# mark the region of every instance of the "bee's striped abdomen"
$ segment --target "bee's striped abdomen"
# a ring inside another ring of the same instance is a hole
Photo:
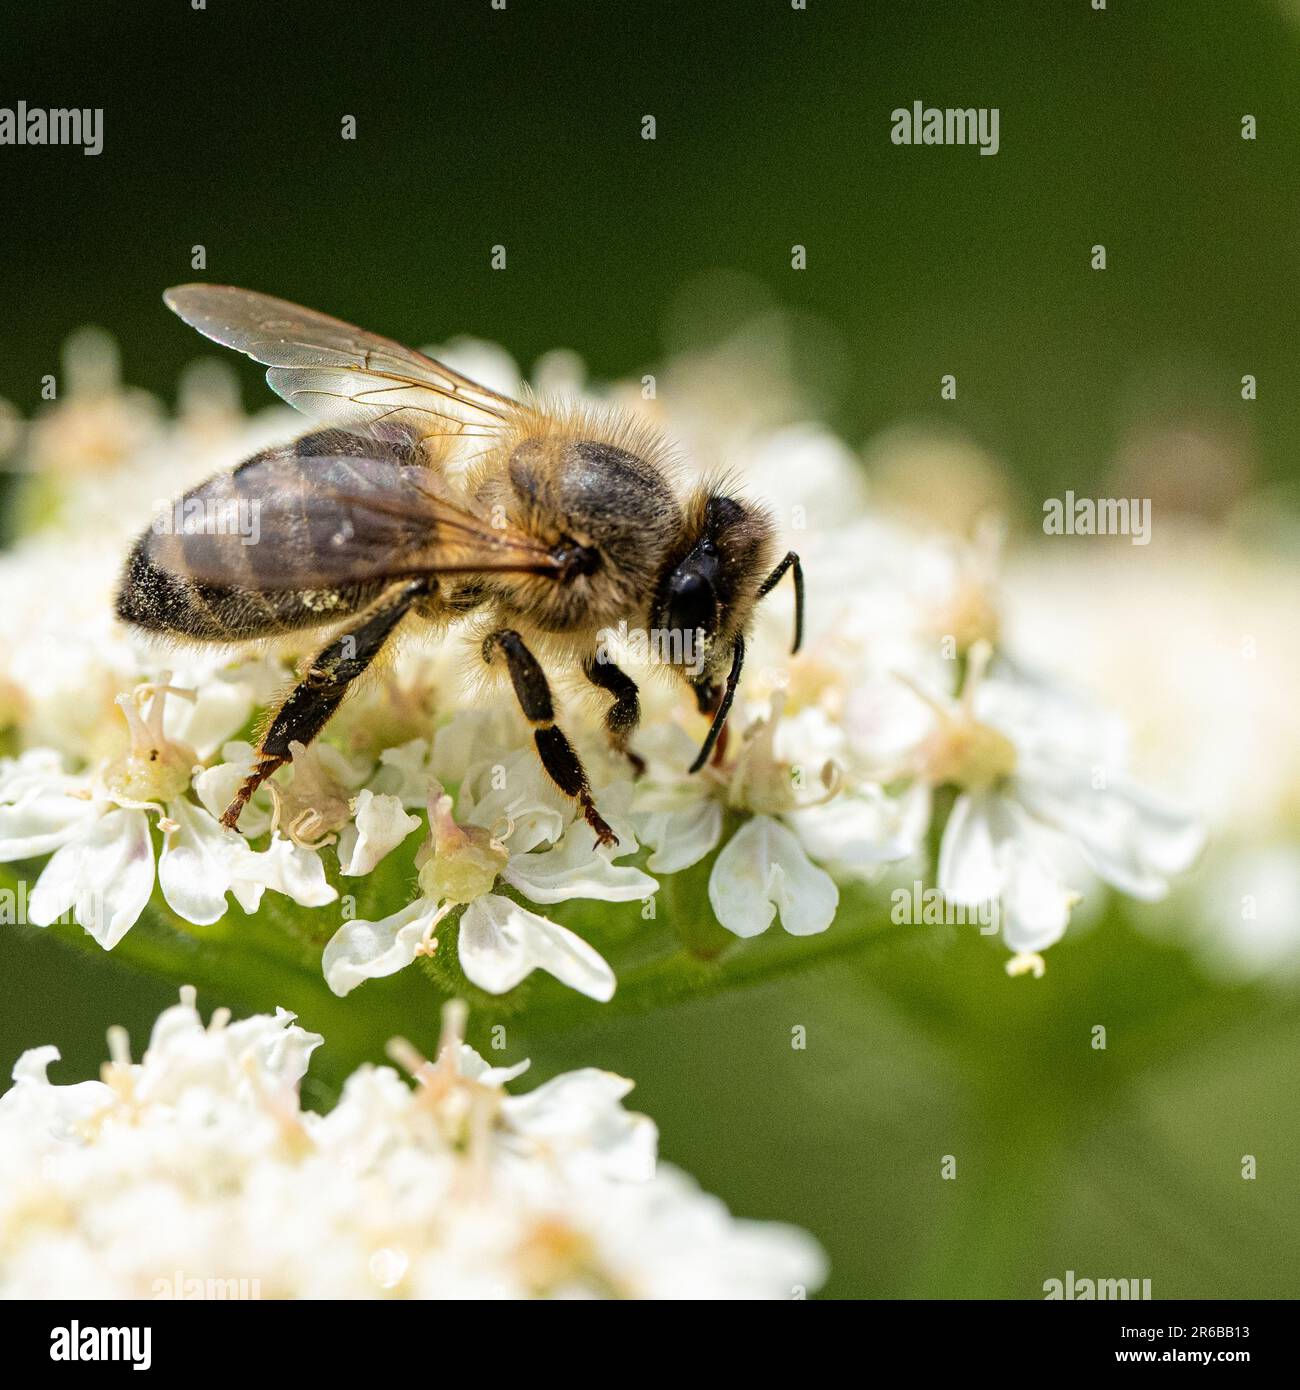
[[[418,553],[429,541],[429,527],[416,505],[405,507],[405,490],[394,486],[406,473],[374,454],[382,448],[369,440],[365,456],[354,451],[352,435],[324,432],[257,455],[229,473],[217,475],[179,498],[137,539],[127,560],[116,605],[119,618],[147,629],[207,641],[234,642],[323,625],[361,610],[381,593],[406,554]]]
[[[366,608],[385,588],[383,580],[326,589],[257,591],[234,585],[222,586],[199,582],[155,562],[150,553],[151,533],[145,533],[133,546],[127,560],[116,604],[118,618],[147,630],[201,641],[240,642],[321,625]]]

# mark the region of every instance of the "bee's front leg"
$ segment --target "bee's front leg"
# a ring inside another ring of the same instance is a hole
[[[352,682],[368,668],[414,602],[428,590],[429,580],[412,580],[391,586],[360,617],[355,625],[329,643],[315,656],[307,673],[280,706],[261,739],[254,767],[221,817],[222,824],[234,829],[245,805],[264,780],[291,759],[290,744],[310,744],[337,709]]]
[[[592,656],[584,664],[584,673],[590,682],[616,697],[605,714],[605,725],[612,748],[624,756],[632,766],[634,776],[639,777],[645,772],[645,760],[628,747],[629,740],[640,724],[639,690],[633,679],[614,663]]]
[[[617,845],[618,838],[597,811],[581,761],[564,733],[555,725],[553,702],[545,674],[517,631],[502,629],[489,634],[483,644],[483,658],[490,666],[498,653],[505,657],[514,690],[524,715],[534,727],[534,742],[543,765],[553,782],[567,795],[576,799],[601,845]]]

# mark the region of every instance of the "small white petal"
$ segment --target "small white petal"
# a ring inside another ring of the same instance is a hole
[[[231,885],[231,893],[245,914],[251,915],[257,911],[267,886],[255,878],[239,877]],[[255,865],[249,872],[256,874]]]
[[[699,798],[679,809],[647,811],[637,815],[636,823],[641,839],[654,847],[654,853],[647,859],[647,867],[656,873],[673,873],[692,866],[711,853],[720,841],[723,823],[722,805],[714,797]]]
[[[1064,937],[1077,895],[1061,881],[1042,858],[1025,846],[1017,845],[1010,857],[1007,878],[1002,897],[1003,938],[1009,948],[1018,953],[1037,953]]]
[[[0,805],[0,862],[40,856],[55,850],[72,839],[87,822],[97,819],[102,809],[87,799],[70,795],[60,787],[56,786],[48,790],[33,789],[12,805]]]
[[[194,749],[200,759],[206,760],[234,733],[244,725],[253,709],[252,691],[246,686],[220,679],[208,678],[197,684],[196,700],[171,699],[166,702],[163,719],[163,729],[168,737],[182,742]],[[173,683],[183,688],[184,680],[181,674],[173,676]]]
[[[197,774],[193,780],[193,790],[206,810],[218,820],[232,801],[252,769],[256,751],[249,744],[229,743],[223,749],[224,761]],[[263,786],[243,809],[239,823],[239,834],[254,840],[269,831],[271,821],[270,795]]]
[[[613,996],[616,982],[613,972],[596,950],[576,934],[500,896],[491,893],[467,906],[459,925],[459,959],[468,979],[489,993],[500,994],[514,987],[536,969],[543,969],[567,985],[602,1003]]]
[[[1188,869],[1204,849],[1208,834],[1204,823],[1185,808],[1132,783],[1123,782],[1113,788],[1115,794],[1127,799],[1136,815],[1136,830],[1142,854],[1147,864],[1161,873],[1172,876]]]
[[[324,772],[340,786],[350,791],[360,788],[369,778],[373,769],[373,764],[369,758],[361,757],[354,762],[332,745],[317,741],[311,748]]]
[[[756,816],[746,823],[721,850],[710,875],[709,895],[716,917],[725,928],[744,938],[766,931],[778,909],[784,929],[799,936],[819,933],[831,925],[838,903],[838,890],[829,875],[812,863],[792,831],[767,816]]]
[[[47,1075],[48,1067],[62,1058],[57,1046],[47,1045],[23,1051],[11,1071],[15,1086],[0,1097],[0,1122],[8,1122],[33,1136],[43,1132],[59,1143],[84,1144],[87,1120],[115,1100],[112,1090],[100,1080],[56,1085]]]
[[[424,809],[427,803],[432,773],[429,757],[429,745],[425,739],[417,738],[405,744],[382,750],[379,759],[380,765],[371,781],[371,789],[378,794],[395,796],[407,809]]]
[[[943,896],[953,903],[972,906],[999,898],[1005,881],[1005,870],[1000,848],[1005,818],[1000,815],[1000,800],[994,793],[963,794],[956,799],[943,832],[938,864],[938,885]]]
[[[1187,868],[1204,844],[1204,829],[1191,815],[1114,775],[1105,788],[1094,787],[1089,766],[1067,767],[1040,759],[1015,780],[1016,793],[1030,814],[1076,841],[1086,861],[1105,882],[1135,897],[1150,901],[1165,896],[1168,876]]]
[[[29,920],[36,926],[47,926],[71,909],[82,926],[104,949],[112,949],[137,920],[148,902],[154,883],[154,856],[145,812],[120,809],[110,812],[54,853],[39,877],[28,902]]]
[[[260,1015],[235,1021],[222,1030],[227,1055],[243,1069],[255,1057],[257,1069],[285,1087],[296,1087],[308,1070],[311,1055],[324,1041],[323,1035],[305,1030],[296,1024],[297,1014],[278,1006],[274,1016]]]
[[[428,762],[434,775],[441,784],[460,783],[470,779],[471,770],[495,761],[502,762],[501,753],[518,745],[518,729],[510,724],[503,703],[487,708],[476,707],[457,711],[449,721],[435,732]]]
[[[32,748],[15,758],[10,757],[0,758],[0,804],[14,803],[31,794],[46,792],[58,787],[73,786],[79,780],[63,772],[63,759],[59,752],[50,748]]]
[[[384,794],[376,795],[367,788],[358,793],[355,814],[355,830],[351,824],[343,829],[347,840],[341,834],[338,848],[341,873],[348,876],[369,874],[380,861],[422,823],[419,817],[407,814],[398,796]]]
[[[558,846],[538,853],[512,854],[501,874],[501,878],[534,902],[549,904],[577,898],[599,898],[612,903],[646,899],[658,889],[657,881],[634,867],[614,865],[610,855],[633,852],[637,845],[628,832],[621,835],[618,847],[599,847],[590,828],[583,822],[574,822]]]
[[[60,1049],[53,1045],[46,1045],[22,1051],[11,1072],[11,1077],[15,1082],[32,1085],[47,1086],[52,1085],[47,1074],[49,1066],[61,1059]]]
[[[460,785],[457,801],[458,820],[485,828],[501,837],[512,853],[525,853],[543,844],[557,843],[575,814],[575,803],[558,790],[546,775],[532,747],[473,766]]]
[[[578,1159],[577,1169],[620,1181],[647,1182],[655,1173],[658,1133],[650,1118],[624,1109],[621,1101],[633,1088],[633,1082],[612,1072],[594,1068],[565,1073],[522,1095],[504,1097],[501,1112],[513,1131],[536,1141],[542,1152],[563,1162]]]
[[[392,975],[415,960],[416,951],[437,911],[439,905],[422,896],[408,904],[399,912],[379,921],[352,921],[345,923],[326,945],[322,957],[323,972],[330,989],[342,997],[366,980]]]
[[[490,1086],[503,1086],[527,1072],[531,1064],[530,1059],[526,1059],[511,1067],[493,1067],[470,1045],[461,1042],[458,1066],[459,1072],[463,1076]]]
[[[178,826],[166,834],[158,865],[159,884],[169,907],[184,919],[199,925],[213,924],[225,914],[227,893],[242,870],[247,874],[256,858],[238,833],[225,828],[203,808],[195,806],[184,797],[168,803],[168,818]]]
[[[284,894],[301,906],[316,907],[330,903],[338,897],[337,891],[327,881],[323,863],[318,851],[298,846],[277,832],[267,850],[251,855],[247,872],[242,876],[249,882],[259,884],[266,889]]]
[[[848,693],[844,722],[851,743],[856,753],[870,764],[891,767],[897,765],[932,729],[934,714],[896,675],[873,675],[853,688]]]
[[[900,797],[889,797],[875,787],[843,792],[826,803],[789,812],[784,818],[814,859],[847,872],[873,876],[883,865],[909,857],[921,847],[929,816],[929,793],[924,783],[918,781]]]

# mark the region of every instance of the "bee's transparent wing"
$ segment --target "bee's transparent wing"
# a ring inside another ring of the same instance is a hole
[[[324,590],[351,584],[413,576],[506,573],[557,574],[563,563],[546,545],[520,530],[494,526],[439,493],[437,475],[387,458],[323,453],[304,457],[292,444],[264,451],[234,471],[217,475],[184,496],[143,539],[147,556],[166,571],[181,574],[201,584],[242,587],[253,591]]]
[[[236,287],[198,283],[174,287],[164,293],[165,304],[199,332],[268,366],[267,381],[274,391],[295,408],[329,425],[389,437],[430,442],[434,457],[445,455],[458,441],[489,443],[532,408],[475,383],[449,367],[397,343],[321,313],[269,296]]]

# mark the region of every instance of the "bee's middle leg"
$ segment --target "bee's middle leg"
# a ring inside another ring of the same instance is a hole
[[[356,625],[330,642],[314,658],[307,673],[280,706],[260,742],[254,767],[221,817],[222,824],[234,829],[245,805],[264,780],[291,759],[290,744],[310,744],[336,710],[352,682],[370,666],[412,604],[427,591],[427,581],[415,580],[392,586],[359,615]]]
[[[544,768],[555,784],[567,795],[578,801],[587,822],[595,832],[601,844],[618,844],[617,837],[595,808],[586,774],[578,755],[563,732],[555,725],[553,702],[545,673],[518,633],[510,628],[490,633],[483,643],[483,659],[490,665],[498,652],[504,656],[515,693],[523,713],[534,727],[534,742]]]
[[[637,778],[645,772],[645,760],[627,746],[640,723],[640,704],[638,687],[631,677],[615,664],[590,656],[584,664],[584,673],[591,683],[616,697],[605,714],[605,726],[612,748],[627,758]]]

